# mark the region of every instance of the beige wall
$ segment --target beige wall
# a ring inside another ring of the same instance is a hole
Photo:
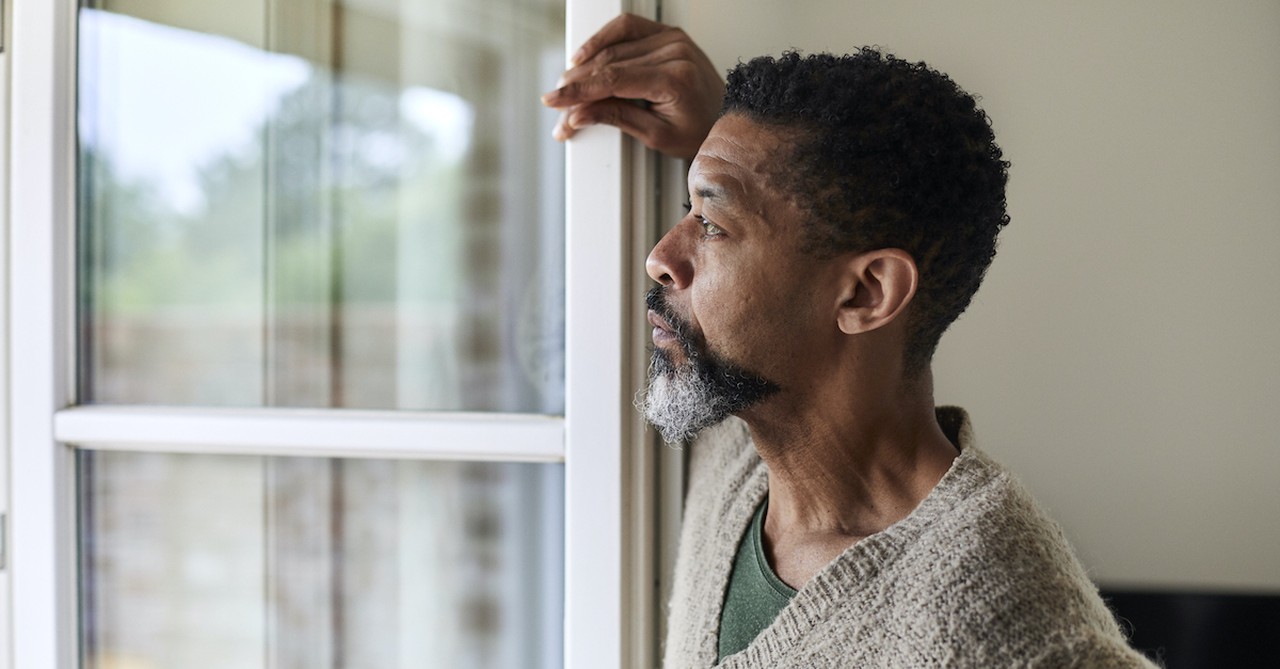
[[[1008,201],[1012,220],[985,286],[971,309],[944,339],[936,367],[939,402],[962,404],[971,411],[982,445],[1018,472],[1065,527],[1095,578],[1104,584],[1280,589],[1280,291],[1280,3],[1271,1],[1222,3],[1157,1],[1028,3],[1018,0],[975,2],[685,0],[668,10],[724,69],[743,58],[788,48],[843,51],[854,45],[878,44],[911,60],[926,60],[981,96],[1013,168]]]

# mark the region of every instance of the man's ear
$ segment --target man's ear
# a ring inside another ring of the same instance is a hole
[[[840,330],[847,334],[857,334],[875,330],[891,322],[902,314],[915,295],[919,277],[917,266],[911,255],[900,249],[889,248],[865,252],[852,256],[846,261],[841,275],[842,280],[837,309],[837,320]]]

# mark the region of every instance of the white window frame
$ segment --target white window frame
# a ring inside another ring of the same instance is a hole
[[[9,71],[11,38],[9,13],[11,4],[0,0],[0,73],[0,427],[0,524],[0,669],[11,669],[10,655],[12,622],[9,534],[8,528],[10,512],[8,440],[7,433],[9,424],[8,343],[9,339],[8,328],[3,326],[9,322],[9,298],[5,288],[9,274],[8,250],[9,246],[8,206],[9,168]]]
[[[678,518],[679,511],[657,497],[658,470],[679,474],[678,455],[654,447],[630,404],[644,373],[643,259],[655,238],[655,212],[680,196],[669,192],[663,199],[632,195],[658,191],[660,164],[653,156],[611,129],[591,129],[570,143],[567,150],[566,389],[564,417],[330,410],[75,406],[74,307],[76,0],[13,2],[11,60],[8,174],[8,391],[10,472],[10,558],[5,575],[12,587],[11,666],[71,669],[79,664],[73,444],[101,449],[152,448],[173,452],[560,462],[565,463],[565,667],[656,667],[659,621],[657,565],[671,563],[673,521],[660,532],[657,517]],[[655,0],[570,0],[566,9],[568,53],[612,17],[625,10],[655,16]],[[663,488],[678,490],[678,477],[666,476]]]

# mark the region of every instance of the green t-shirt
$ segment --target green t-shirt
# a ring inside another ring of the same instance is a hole
[[[746,648],[762,631],[770,625],[796,592],[777,577],[768,563],[763,546],[762,530],[767,504],[767,497],[761,504],[738,547],[720,620],[718,654],[719,661]]]

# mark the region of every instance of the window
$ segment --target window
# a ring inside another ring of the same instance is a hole
[[[558,667],[562,665],[562,477],[558,464],[202,455],[85,449],[78,461],[80,647],[83,667],[108,669],[121,666],[190,667]]]
[[[544,131],[556,118],[536,98],[555,81],[564,61],[563,0],[464,2],[423,0],[390,3],[326,0],[238,0],[242,13],[211,12],[198,0],[95,0],[78,11],[78,393],[81,403],[313,407],[563,413],[563,149]]]
[[[257,0],[218,5],[174,0],[109,0],[77,8],[70,1],[15,7],[13,106],[12,184],[11,385],[13,491],[15,666],[106,667],[127,659],[176,666],[212,654],[245,666],[417,666],[642,666],[654,664],[655,476],[659,464],[628,404],[643,368],[639,300],[654,208],[647,196],[656,175],[653,159],[604,130],[572,143],[562,164],[536,100],[563,63],[563,25],[575,44],[624,7],[599,1],[564,10],[544,3]]]

